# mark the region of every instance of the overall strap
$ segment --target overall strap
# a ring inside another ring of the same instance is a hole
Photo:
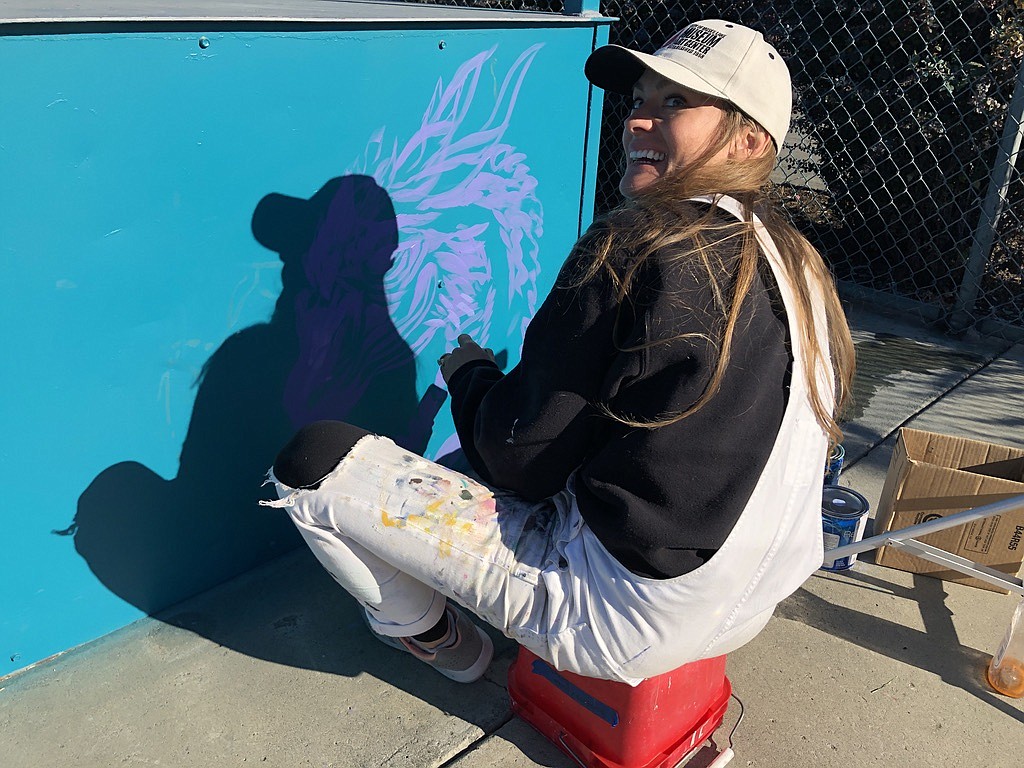
[[[775,276],[785,307],[789,324],[791,351],[798,364],[802,369],[803,336],[795,321],[799,317],[796,297],[789,271],[782,262],[782,258],[775,243],[767,229],[758,217],[751,212],[751,217],[758,242]],[[812,284],[812,320],[821,350],[828,350],[827,321],[824,310],[824,303],[819,291]],[[727,195],[707,195],[688,199],[692,201],[713,205],[732,215],[740,221],[746,221],[744,208],[740,202]],[[819,392],[831,391],[833,370],[827,355],[816,375],[819,383]],[[791,386],[805,389],[804,377],[796,375],[795,370]]]
[[[788,273],[783,265],[778,249],[767,230],[756,214],[750,213],[758,243],[766,257],[773,273],[780,292],[787,315],[790,328],[790,342],[793,355],[798,356],[802,350],[802,341],[794,322],[797,315],[796,300]],[[706,195],[687,199],[691,201],[713,205],[730,214],[742,222],[746,221],[745,211],[741,203],[728,195]]]

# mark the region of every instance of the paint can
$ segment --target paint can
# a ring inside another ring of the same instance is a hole
[[[836,485],[828,485],[823,488],[822,514],[824,547],[826,551],[860,541],[863,535],[868,515],[869,505],[866,499],[860,494],[852,489]],[[856,554],[837,559],[831,566],[822,565],[822,569],[829,571],[842,571],[850,568],[856,560]]]
[[[845,450],[841,444],[837,444],[833,448],[828,457],[824,474],[824,485],[837,485],[843,467],[845,456]]]

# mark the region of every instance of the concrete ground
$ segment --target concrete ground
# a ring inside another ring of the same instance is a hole
[[[159,765],[186,768],[228,765],[483,768],[575,765],[509,712],[504,684],[514,646],[496,635],[497,657],[483,681],[467,686],[451,683],[411,658],[385,648],[368,636],[354,606],[306,551],[299,550],[189,601],[0,682],[0,765],[11,768]],[[844,768],[880,765],[935,767],[977,763],[997,768],[1019,766],[1024,702],[996,695],[983,681],[983,667],[1006,631],[1017,598],[875,566],[867,557],[845,574],[818,573],[779,607],[764,633],[729,657],[728,672],[745,714],[734,735],[735,765],[763,768]],[[850,313],[859,355],[858,402],[844,442],[849,460],[842,481],[877,503],[897,428],[904,425],[1024,447],[1024,346],[983,339],[952,340],[918,325],[855,308]],[[741,709],[734,700],[716,737],[723,744]]]

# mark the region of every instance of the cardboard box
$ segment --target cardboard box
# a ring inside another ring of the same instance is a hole
[[[890,464],[875,518],[875,534],[903,528],[1018,495],[1024,494],[1024,450],[902,427]],[[996,515],[925,536],[920,541],[1015,576],[1024,560],[1024,511],[1006,515]],[[882,547],[876,555],[876,563],[899,569],[995,591],[1006,591],[891,547]]]

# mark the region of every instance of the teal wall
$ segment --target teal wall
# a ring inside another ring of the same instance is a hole
[[[3,261],[0,460],[7,489],[0,507],[0,676],[110,631],[237,574],[299,543],[287,520],[257,504],[263,474],[296,426],[314,418],[344,418],[384,432],[434,458],[453,449],[451,421],[435,362],[459,332],[470,332],[515,363],[523,330],[589,215],[580,201],[587,179],[588,94],[582,64],[605,29],[568,25],[556,28],[125,32],[0,36],[0,251]]]

